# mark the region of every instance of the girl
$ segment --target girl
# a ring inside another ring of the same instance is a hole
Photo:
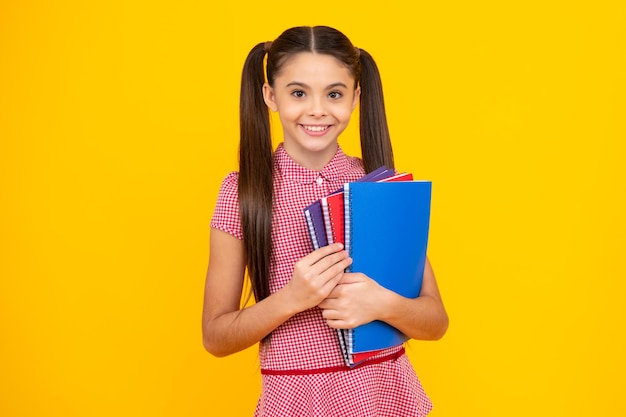
[[[344,365],[336,332],[336,328],[350,328],[375,320],[383,320],[415,339],[438,339],[446,332],[448,320],[430,264],[426,264],[420,297],[407,299],[385,289],[363,274],[342,272],[352,261],[339,243],[312,251],[302,210],[305,206],[382,165],[394,167],[379,73],[374,61],[366,51],[355,47],[342,33],[327,26],[289,28],[273,42],[258,43],[249,53],[243,69],[240,111],[240,170],[226,176],[222,184],[211,223],[210,256],[206,282],[203,316],[203,340],[205,348],[215,356],[225,356],[242,350],[259,342],[262,389],[255,416],[425,416],[432,407],[401,345],[385,350],[358,367],[350,369]],[[346,156],[338,145],[338,138],[348,124],[352,112],[360,102],[362,159]],[[273,151],[270,133],[269,110],[278,112],[284,133],[283,142]],[[240,304],[246,267],[256,302],[241,309]],[[267,55],[266,74],[262,65]]]

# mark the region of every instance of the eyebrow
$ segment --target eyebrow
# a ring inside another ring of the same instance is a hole
[[[349,88],[342,82],[336,82],[326,86],[325,90],[329,90],[338,87]],[[306,84],[301,82],[295,81],[293,81],[289,83],[285,86],[288,87],[297,86],[305,88],[311,88]]]

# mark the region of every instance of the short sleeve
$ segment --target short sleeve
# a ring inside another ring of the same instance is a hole
[[[222,182],[211,221],[210,227],[226,232],[241,240],[243,239],[243,235],[240,218],[238,199],[238,172],[231,172],[226,176]]]

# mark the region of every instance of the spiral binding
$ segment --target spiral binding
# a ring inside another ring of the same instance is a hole
[[[324,215],[324,222],[327,240],[329,245],[330,244],[334,243],[334,237],[332,229],[331,215],[330,210],[331,212],[331,207],[329,206],[327,198],[323,197],[321,200],[321,204]]]
[[[310,212],[311,211],[307,210],[305,212],[306,222],[307,220],[307,225],[309,229],[314,249],[319,249],[319,242],[318,242]]]
[[[350,199],[350,187],[349,183],[345,183],[344,186],[344,249],[350,257],[352,256],[351,249],[351,242],[352,236],[351,229],[352,207]],[[352,271],[352,267],[350,266],[346,269],[347,273]]]
[[[350,257],[352,256],[351,249],[352,232],[351,227],[352,209],[350,189],[350,184],[345,182],[344,187],[344,248]],[[354,363],[352,355],[354,347],[354,332],[350,329],[343,329],[342,331],[346,352],[348,365],[353,365]],[[346,269],[347,273],[352,271],[352,267],[350,264]]]

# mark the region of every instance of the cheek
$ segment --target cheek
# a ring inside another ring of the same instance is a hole
[[[296,107],[294,106],[286,106],[288,107],[283,107],[279,108],[279,116],[282,122],[288,122],[290,121],[292,122],[296,119],[297,119],[300,113]]]
[[[342,107],[341,111],[337,112],[337,116],[346,122],[349,121],[350,118],[353,112],[353,110],[351,106],[349,107],[347,106],[343,108]]]

